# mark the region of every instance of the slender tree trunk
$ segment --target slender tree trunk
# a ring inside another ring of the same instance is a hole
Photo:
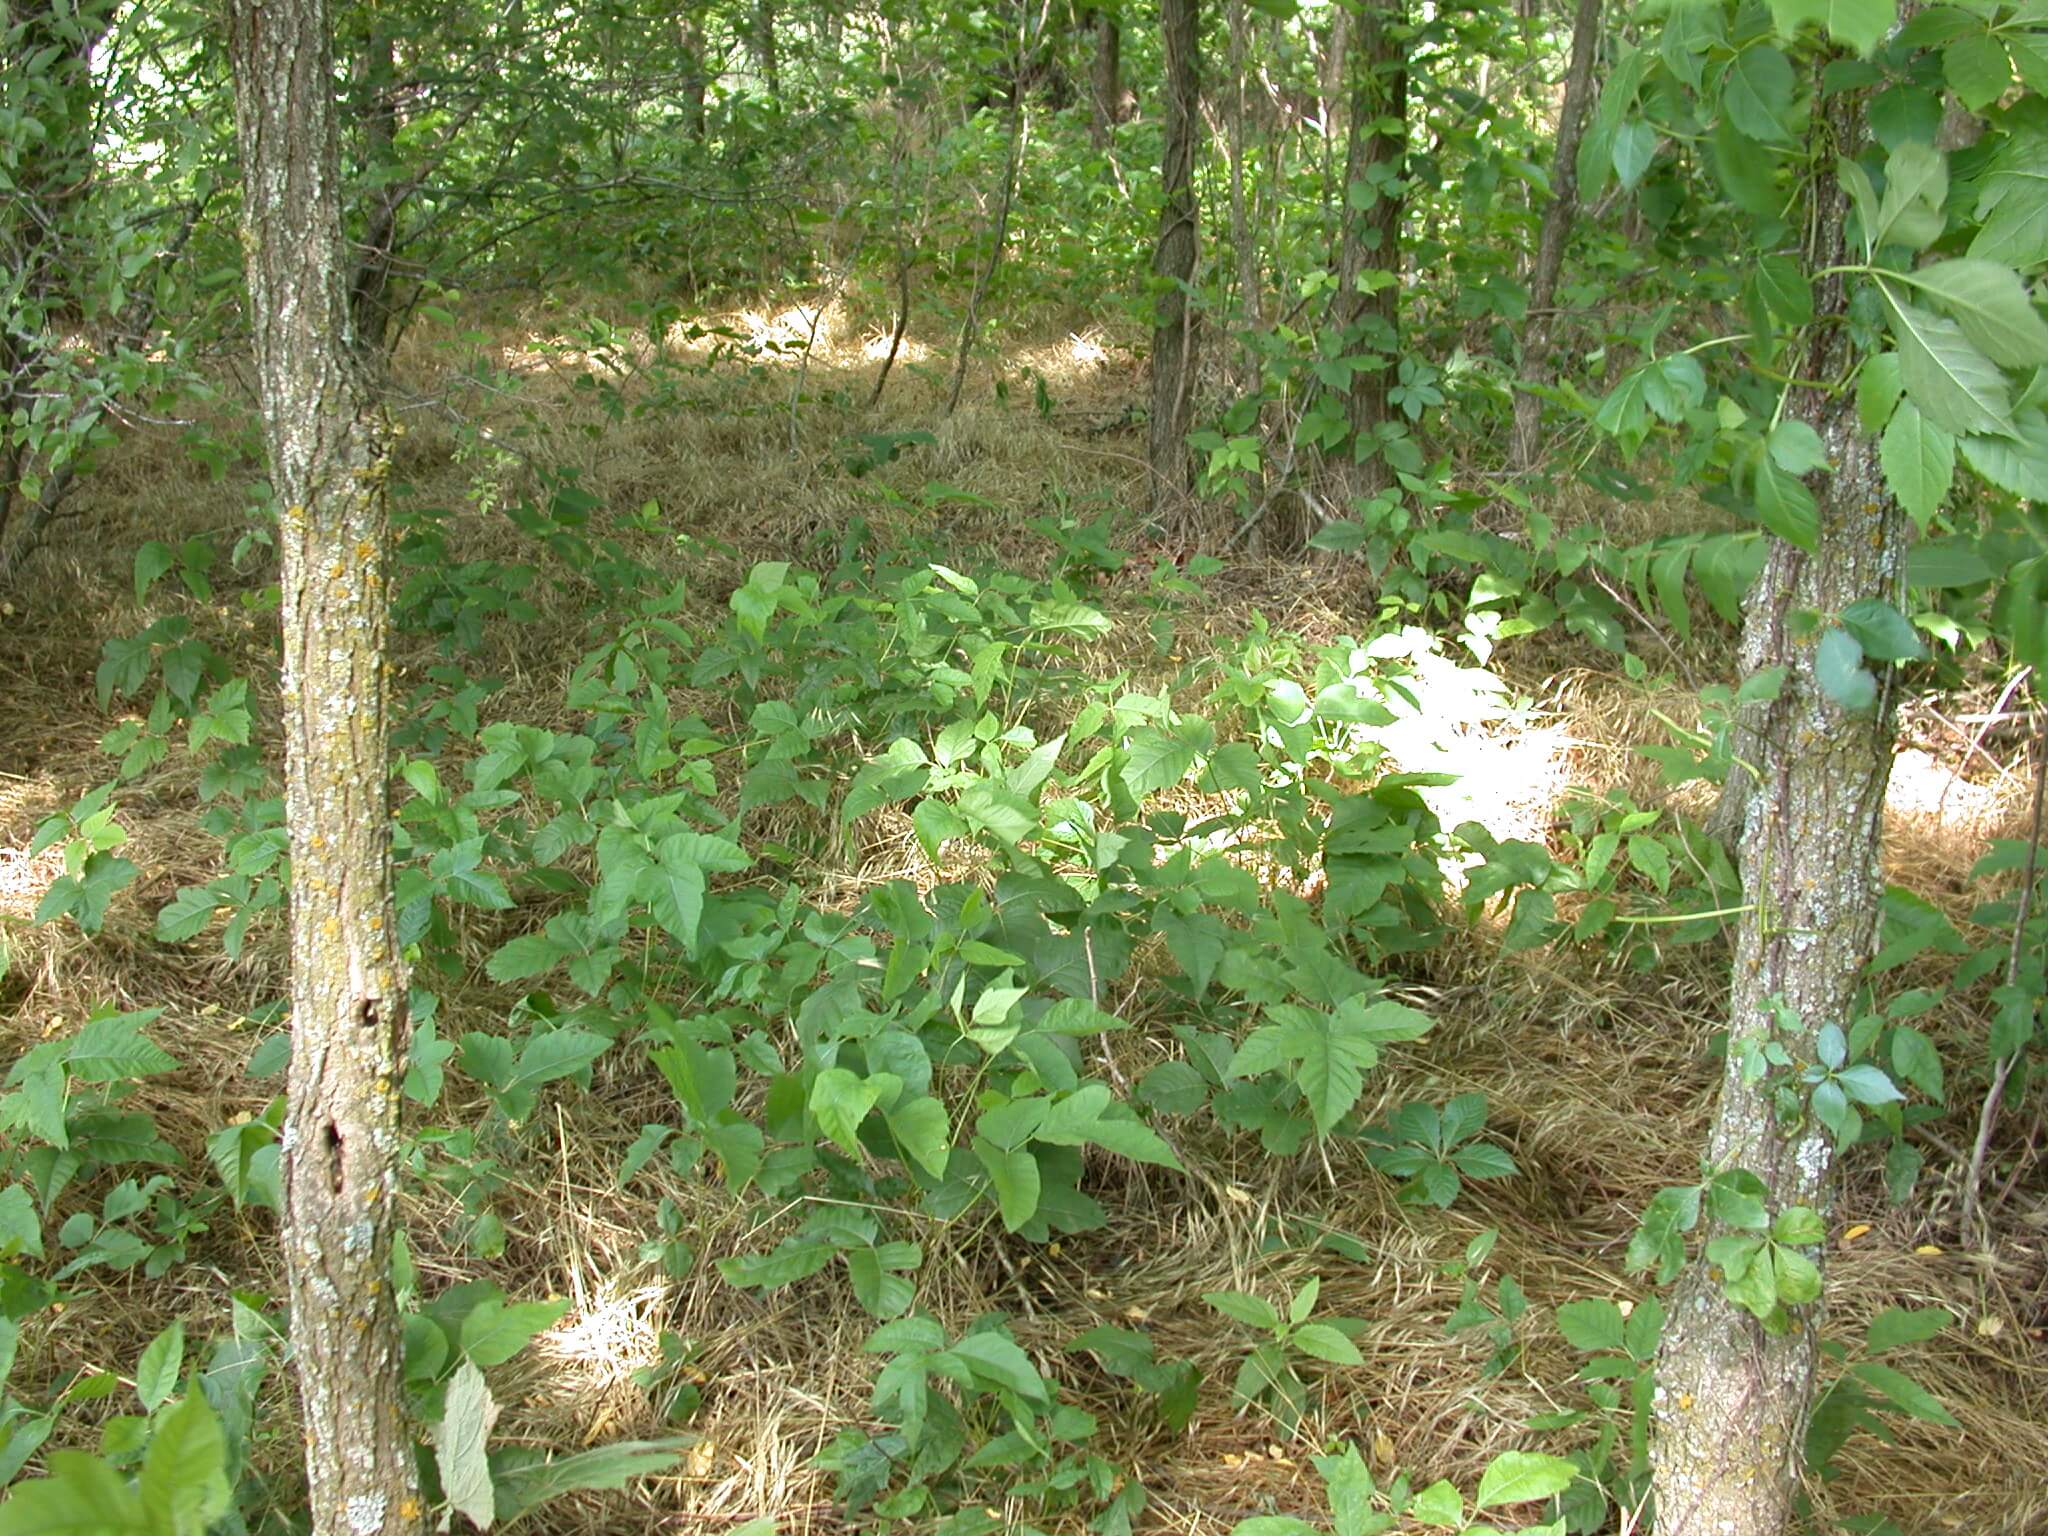
[[[681,84],[685,131],[691,138],[701,141],[707,136],[708,122],[706,105],[709,77],[702,22],[694,13],[687,12],[679,18],[680,44],[684,74]]]
[[[1009,222],[1028,124],[1024,91],[1013,87],[1009,105],[1010,117],[1004,181],[999,202],[990,255],[971,292],[958,343],[956,359],[945,408],[947,418],[955,412],[963,390],[965,377],[978,335],[981,307],[999,268],[1005,249]]]
[[[1827,1024],[1848,1028],[1880,911],[1882,807],[1892,759],[1894,691],[1887,672],[1877,706],[1867,716],[1848,713],[1818,685],[1814,639],[1799,626],[1802,613],[1836,614],[1860,598],[1902,598],[1905,523],[1883,484],[1877,442],[1861,430],[1851,392],[1795,389],[1790,409],[1819,433],[1832,468],[1819,485],[1819,545],[1811,554],[1776,539],[1746,608],[1745,664],[1787,668],[1781,695],[1757,718],[1749,753],[1758,770],[1740,841],[1740,867],[1749,904],[1737,938],[1726,1069],[1707,1156],[1713,1170],[1745,1168],[1763,1180],[1773,1212],[1801,1204],[1827,1215],[1832,1195],[1832,1136],[1811,1119],[1789,1128],[1775,1117],[1771,1082],[1746,1083],[1741,1069],[1746,1045],[1770,1037],[1779,1008],[1797,1017],[1795,1036],[1777,1035],[1797,1060],[1813,1060],[1816,1033]],[[1658,1368],[1653,1460],[1658,1536],[1776,1536],[1788,1527],[1798,1487],[1820,1330],[1817,1303],[1776,1336],[1728,1300],[1704,1257],[1681,1279]],[[1845,379],[1850,359],[1844,279],[1817,278],[1814,340],[1795,371],[1809,381]],[[1846,262],[1847,197],[1829,176],[1811,217],[1810,269],[1819,272]],[[1861,92],[1841,92],[1827,100],[1825,128],[1834,153],[1849,155],[1860,137]]]
[[[1230,0],[1227,9],[1230,85],[1226,92],[1231,236],[1235,255],[1242,322],[1248,337],[1240,358],[1240,387],[1248,391],[1257,387],[1262,365],[1249,337],[1263,329],[1263,289],[1257,243],[1248,217],[1245,187],[1247,101],[1246,97],[1247,23],[1243,0]]]
[[[1515,395],[1512,464],[1519,473],[1532,469],[1539,456],[1539,434],[1542,400],[1533,390],[1547,387],[1555,375],[1548,352],[1553,307],[1567,243],[1578,209],[1577,157],[1593,95],[1594,69],[1601,39],[1602,0],[1577,0],[1569,62],[1557,129],[1551,174],[1552,200],[1545,209],[1529,291],[1530,314],[1524,333],[1522,373],[1523,386]]]
[[[1161,283],[1153,334],[1148,459],[1149,507],[1155,522],[1184,510],[1193,486],[1187,439],[1192,422],[1199,339],[1197,317],[1187,292],[1196,272],[1199,219],[1194,174],[1201,129],[1198,45],[1200,0],[1163,0],[1161,11],[1166,77],[1162,180],[1163,203],[1153,271]]]
[[[1406,199],[1398,184],[1405,161],[1407,88],[1405,0],[1368,0],[1355,19],[1351,45],[1351,115],[1346,161],[1342,242],[1339,251],[1337,300],[1350,355],[1365,353],[1384,360],[1380,365],[1351,374],[1346,410],[1355,443],[1366,445],[1390,414],[1388,396],[1400,348],[1401,228]],[[1335,487],[1340,496],[1371,494],[1391,483],[1385,462],[1376,455],[1340,468]],[[1370,293],[1361,290],[1361,280],[1368,271],[1392,274]]]
[[[749,29],[748,44],[765,89],[771,97],[780,99],[779,61],[776,32],[776,11],[773,0],[756,0]]]
[[[370,184],[363,240],[349,289],[354,344],[373,369],[383,360],[392,314],[389,293],[399,214],[405,198],[395,159],[397,112],[394,40],[382,17],[373,11],[368,18],[369,33],[354,70],[353,108],[361,124],[364,168]]]
[[[326,0],[229,0],[228,25],[244,183],[244,241],[258,381],[280,521],[287,813],[293,858],[290,1107],[283,1138],[284,1232],[294,1363],[301,1396],[312,1527],[317,1536],[412,1536],[425,1528],[403,1395],[401,1339],[389,1281],[408,988],[392,911],[386,713],[388,427],[350,332]]]
[[[1091,140],[1098,149],[1109,143],[1114,126],[1124,120],[1125,112],[1121,74],[1121,30],[1117,19],[1108,12],[1097,10],[1090,17],[1095,42],[1090,74]]]

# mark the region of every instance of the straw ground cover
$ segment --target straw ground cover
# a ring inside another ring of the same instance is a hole
[[[1533,1434],[1530,1424],[1589,1404],[1554,1309],[1583,1300],[1647,1301],[1624,1249],[1656,1191],[1697,1177],[1726,983],[1726,944],[1661,945],[1647,970],[1616,947],[1557,945],[1506,953],[1503,913],[1454,917],[1443,943],[1383,964],[1394,997],[1435,1019],[1425,1039],[1390,1049],[1355,1112],[1369,1124],[1401,1104],[1484,1094],[1487,1139],[1513,1154],[1515,1177],[1466,1183],[1450,1207],[1404,1201],[1360,1140],[1337,1138],[1279,1158],[1200,1115],[1160,1117],[1183,1172],[1089,1150],[1081,1185],[1107,1212],[1101,1228],[1035,1244],[1005,1233],[986,1203],[951,1221],[914,1217],[917,1304],[953,1336],[991,1312],[1098,1427],[1089,1447],[1150,1490],[1140,1528],[1212,1533],[1259,1513],[1322,1513],[1311,1454],[1348,1439],[1379,1477],[1473,1484],[1502,1449],[1586,1446],[1600,1417]],[[1120,515],[1142,473],[1138,434],[1121,425],[1133,375],[1102,338],[1050,335],[1006,363],[1015,387],[935,425],[941,380],[907,367],[868,416],[869,339],[827,314],[719,316],[752,347],[716,353],[704,337],[630,355],[533,328],[486,338],[499,375],[465,385],[446,366],[472,346],[415,344],[401,362],[401,508],[439,508],[447,562],[527,559],[499,511],[567,467],[596,504],[592,527],[686,590],[676,620],[711,635],[759,561],[829,568],[855,519],[947,551],[952,564],[1047,576],[1058,553],[1025,519],[1110,520],[1140,560],[1076,577],[1116,627],[1073,651],[1083,672],[1162,692],[1208,655],[1239,662],[1261,625],[1313,648],[1374,627],[1376,590],[1357,570],[1238,560],[1172,605],[1171,649],[1155,643],[1157,547]],[[561,1318],[493,1376],[500,1440],[560,1450],[665,1433],[671,1405],[695,1440],[674,1468],[620,1493],[574,1495],[545,1514],[551,1530],[729,1530],[765,1514],[786,1531],[853,1529],[817,1460],[848,1427],[873,1429],[874,1325],[836,1266],[765,1294],[728,1284],[713,1261],[772,1247],[791,1210],[657,1158],[619,1178],[644,1126],[675,1118],[673,1093],[640,1053],[609,1052],[587,1088],[555,1082],[526,1122],[507,1129],[484,1086],[451,1064],[432,1125],[489,1130],[493,1256],[478,1257],[473,1189],[461,1175],[414,1180],[404,1214],[419,1296],[485,1278],[516,1299],[565,1298]],[[287,961],[275,918],[255,922],[239,955],[153,936],[160,908],[220,873],[193,759],[175,752],[122,786],[119,816],[139,878],[114,897],[99,933],[29,921],[62,864],[27,850],[37,824],[110,776],[93,682],[105,642],[174,612],[251,680],[257,741],[274,738],[272,648],[262,556],[216,565],[205,599],[162,581],[136,602],[133,549],[239,536],[252,494],[243,468],[214,480],[168,440],[128,442],[79,494],[79,522],[11,596],[0,644],[9,707],[0,726],[0,898],[10,955],[0,997],[12,1056],[104,1007],[165,1009],[151,1028],[179,1062],[130,1096],[196,1170],[218,1130],[262,1111],[276,1088],[245,1071]],[[1955,1070],[1946,1114],[1914,1128],[1928,1165],[1912,1200],[1892,1206],[1878,1158],[1853,1163],[1831,1242],[1827,1332],[1852,1347],[1886,1307],[1946,1307],[1956,1324],[1891,1359],[1942,1401],[1959,1428],[1886,1417],[1895,1444],[1855,1435],[1811,1490],[1819,1518],[1884,1513],[1906,1530],[2028,1531],[2048,1523],[2048,1368],[2042,1364],[2048,1211],[2025,1113],[2009,1117],[1990,1249],[1953,1242],[1954,1171],[1973,1134],[1973,1087]],[[1492,666],[1531,707],[1476,717],[1456,733],[1467,799],[1445,785],[1443,823],[1475,814],[1494,836],[1566,848],[1568,785],[1652,805],[1667,793],[1633,747],[1696,709],[1690,688],[1629,680],[1603,651],[1547,634],[1501,649]],[[222,1327],[223,1283],[257,1295],[281,1290],[271,1213],[223,1205],[163,1275],[89,1267],[24,1332],[14,1389],[37,1401],[78,1372],[130,1373],[143,1346],[175,1320],[196,1338]],[[1967,875],[1992,838],[2022,835],[2030,765],[2014,732],[1969,741],[1930,721],[1888,823],[1893,878],[1961,923],[1976,900]],[[797,802],[750,812],[747,840],[788,850],[776,875],[826,912],[852,913],[878,888],[994,879],[985,852],[962,840],[929,850],[903,805],[854,818]],[[527,613],[485,620],[470,669],[502,679],[487,715],[571,733],[587,722],[565,689],[574,662],[619,622],[583,572],[534,583]],[[1202,1298],[1245,1291],[1282,1306],[1313,1276],[1317,1314],[1356,1319],[1357,1366],[1313,1366],[1299,1426],[1231,1405],[1231,1379],[1256,1338]],[[500,1030],[526,990],[488,974],[494,952],[560,911],[539,894],[512,911],[451,907],[448,959],[434,978],[441,1040]],[[1182,1048],[1170,1032],[1172,959],[1151,943],[1104,1004],[1131,1027],[1082,1043],[1090,1073],[1127,1091]],[[1185,1430],[1071,1340],[1102,1325],[1148,1332],[1157,1358],[1200,1370],[1198,1404]],[[277,1376],[266,1386],[255,1463],[289,1509],[298,1453],[290,1396]],[[1652,669],[1713,676],[1727,664],[1726,638],[1708,631],[1690,643],[1635,637]],[[1917,1021],[1961,1063],[1977,1059],[1981,998],[1959,994]],[[743,732],[729,690],[677,687],[670,708]],[[400,699],[448,658],[437,635],[402,635]],[[1932,951],[1884,977],[1886,992],[1939,983],[1951,961]],[[67,1413],[53,1442],[91,1443],[113,1400]],[[1193,784],[1156,797],[1195,817],[1211,808]],[[1052,409],[1032,409],[1031,371],[1046,379]]]

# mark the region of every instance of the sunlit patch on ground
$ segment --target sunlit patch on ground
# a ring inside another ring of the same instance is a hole
[[[61,843],[33,855],[28,852],[31,828],[39,813],[33,807],[47,808],[52,798],[47,779],[0,778],[0,837],[9,838],[11,846],[0,846],[0,916],[26,921],[33,919],[34,912],[53,883],[64,874],[64,857]]]
[[[557,1325],[538,1337],[535,1347],[551,1364],[549,1391],[573,1398],[589,1421],[583,1426],[587,1443],[620,1432],[622,1421],[644,1419],[647,1397],[633,1379],[635,1372],[661,1363],[660,1322],[669,1307],[670,1287],[660,1284],[618,1289],[608,1285],[588,1295],[583,1304],[572,1308]]]
[[[860,345],[860,354],[866,362],[879,363],[889,358],[892,332],[878,331],[868,335]],[[932,347],[906,334],[896,346],[896,360],[900,363],[920,363],[931,356]]]
[[[1115,363],[1115,355],[1097,330],[1070,333],[1064,340],[1042,345],[1017,348],[1013,354],[1013,366],[1027,373],[1040,375],[1052,391],[1090,379]]]
[[[1958,768],[1917,747],[1899,751],[1895,756],[1886,801],[1887,810],[1893,814],[1926,819],[1947,830],[1982,830],[1999,820],[2003,807],[1999,785],[1975,783],[1963,777]]]

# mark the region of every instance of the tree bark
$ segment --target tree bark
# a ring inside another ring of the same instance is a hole
[[[1539,456],[1541,397],[1532,391],[1549,386],[1555,374],[1548,352],[1553,307],[1567,242],[1578,211],[1577,157],[1593,95],[1594,69],[1601,39],[1602,0],[1577,0],[1570,55],[1555,141],[1551,175],[1552,200],[1545,209],[1529,291],[1529,316],[1523,339],[1522,386],[1515,395],[1512,467],[1519,473],[1532,469]]]
[[[1193,420],[1194,386],[1199,345],[1197,316],[1187,293],[1196,271],[1199,223],[1194,171],[1201,131],[1198,45],[1200,0],[1162,0],[1161,14],[1166,76],[1162,180],[1163,204],[1153,270],[1162,287],[1155,312],[1151,367],[1151,406],[1148,439],[1149,508],[1154,521],[1182,513],[1191,495],[1193,482],[1186,440]]]
[[[694,13],[687,12],[679,18],[679,43],[684,74],[680,84],[684,107],[684,128],[689,137],[701,141],[707,136],[708,121],[706,104],[709,78],[702,22]]]
[[[1245,184],[1247,106],[1246,77],[1248,47],[1246,18],[1243,0],[1229,0],[1227,11],[1230,82],[1226,95],[1229,168],[1230,231],[1236,261],[1241,319],[1248,337],[1240,356],[1240,387],[1248,392],[1257,387],[1263,367],[1250,337],[1263,329],[1263,288],[1257,243],[1248,217]]]
[[[779,59],[776,32],[776,11],[773,0],[756,0],[748,32],[748,44],[767,95],[780,99]]]
[[[380,365],[384,356],[392,315],[389,292],[400,210],[406,198],[395,159],[397,120],[395,42],[382,17],[373,11],[368,18],[368,33],[354,69],[353,103],[362,131],[363,167],[369,187],[363,237],[349,289],[353,343],[372,369]]]
[[[1114,15],[1098,9],[1090,17],[1095,42],[1090,75],[1091,139],[1096,148],[1108,146],[1114,126],[1122,122],[1127,114],[1121,77],[1121,28]]]
[[[388,426],[351,335],[326,0],[230,0],[228,26],[244,184],[244,242],[258,382],[280,522],[287,819],[291,837],[292,1052],[283,1147],[284,1235],[294,1361],[302,1405],[312,1527],[317,1536],[410,1536],[425,1529],[403,1393],[401,1338],[389,1283],[408,990],[392,912],[386,716]]]
[[[1399,317],[1402,222],[1406,198],[1392,180],[1401,176],[1406,152],[1407,75],[1404,0],[1367,0],[1355,18],[1350,44],[1351,106],[1338,269],[1338,318],[1346,336],[1346,355],[1369,354],[1385,362],[1351,374],[1347,397],[1347,415],[1355,443],[1366,444],[1389,415],[1389,392],[1400,349]],[[1341,467],[1336,487],[1340,497],[1373,494],[1391,482],[1385,462],[1377,454]],[[1368,293],[1360,290],[1361,276],[1370,271],[1392,273],[1395,279]]]
[[[1004,181],[999,202],[990,254],[971,292],[958,343],[944,414],[950,418],[957,409],[978,334],[981,307],[1002,261],[1027,128],[1025,93],[1013,88],[1009,103],[1009,124]]]
[[[1880,865],[1883,802],[1892,760],[1894,686],[1885,672],[1876,706],[1867,716],[1847,712],[1818,685],[1817,646],[1795,623],[1802,610],[1834,614],[1864,597],[1902,598],[1908,531],[1882,477],[1877,443],[1861,430],[1851,393],[1801,387],[1789,408],[1819,433],[1833,471],[1817,487],[1820,534],[1812,553],[1776,539],[1745,611],[1744,664],[1787,668],[1781,695],[1755,718],[1751,751],[1758,770],[1738,851],[1748,903],[1736,944],[1727,1065],[1708,1152],[1711,1169],[1749,1169],[1765,1183],[1773,1212],[1799,1204],[1828,1215],[1832,1188],[1833,1137],[1809,1118],[1794,1128],[1778,1124],[1770,1079],[1748,1085],[1741,1072],[1745,1043],[1771,1037],[1775,1009],[1789,1008],[1798,1021],[1794,1034],[1776,1033],[1797,1060],[1813,1060],[1816,1033],[1830,1022],[1847,1030],[1873,940],[1883,887]],[[1680,1281],[1658,1368],[1653,1474],[1659,1536],[1776,1536],[1788,1526],[1797,1493],[1815,1376],[1818,1303],[1775,1336],[1728,1299],[1703,1257]],[[1814,338],[1795,372],[1810,381],[1847,378],[1850,359],[1844,278],[1817,278]],[[1817,273],[1846,262],[1847,196],[1829,177],[1812,214],[1809,265]],[[1841,92],[1827,100],[1825,129],[1835,153],[1850,155],[1860,132],[1861,92]]]

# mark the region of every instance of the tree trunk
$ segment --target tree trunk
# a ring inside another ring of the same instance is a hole
[[[1187,291],[1197,269],[1198,211],[1193,173],[1201,130],[1198,46],[1200,0],[1163,0],[1161,11],[1166,77],[1162,180],[1163,204],[1153,270],[1162,288],[1155,311],[1148,446],[1149,507],[1154,522],[1183,512],[1192,492],[1191,462],[1186,442],[1192,422],[1199,337],[1196,314]]]
[[[1090,77],[1091,139],[1097,149],[1108,146],[1114,126],[1123,121],[1126,114],[1121,77],[1121,32],[1119,23],[1113,15],[1099,10],[1092,13],[1091,22],[1095,40]]]
[[[1545,210],[1529,292],[1529,318],[1524,333],[1522,372],[1523,386],[1515,395],[1512,465],[1517,472],[1528,472],[1538,460],[1542,400],[1533,390],[1549,386],[1555,374],[1548,353],[1553,308],[1565,250],[1578,208],[1577,157],[1593,95],[1594,68],[1601,38],[1602,0],[1577,0],[1570,57],[1556,135],[1551,175],[1552,200]]]
[[[780,99],[779,62],[776,33],[776,12],[773,0],[756,0],[749,28],[748,45],[754,57],[757,71],[769,96]]]
[[[1819,484],[1819,544],[1809,553],[1777,539],[1745,611],[1744,664],[1788,668],[1780,697],[1757,716],[1749,754],[1758,770],[1739,849],[1748,903],[1737,940],[1726,1071],[1708,1153],[1712,1170],[1746,1168],[1765,1182],[1772,1211],[1805,1204],[1826,1216],[1831,1200],[1833,1137],[1810,1118],[1794,1129],[1778,1124],[1771,1081],[1743,1082],[1744,1045],[1772,1036],[1774,1012],[1790,1009],[1797,1031],[1775,1035],[1798,1060],[1814,1060],[1816,1033],[1828,1023],[1847,1029],[1880,912],[1882,808],[1891,765],[1895,690],[1886,671],[1876,707],[1866,716],[1845,711],[1817,683],[1813,637],[1798,627],[1802,610],[1834,615],[1861,598],[1902,598],[1905,522],[1883,484],[1877,443],[1861,430],[1852,394],[1796,389],[1790,409],[1819,433],[1833,471]],[[1775,1336],[1727,1298],[1704,1257],[1681,1279],[1659,1363],[1653,1466],[1659,1536],[1779,1536],[1793,1511],[1814,1384],[1818,1303]],[[1844,279],[1817,278],[1815,337],[1795,372],[1809,380],[1846,379],[1850,360]],[[1812,214],[1809,268],[1817,272],[1846,262],[1847,197],[1830,177]],[[1832,153],[1851,154],[1860,134],[1861,92],[1841,92],[1827,100],[1825,130]]]
[[[412,1536],[425,1528],[403,1395],[401,1340],[389,1280],[408,993],[391,904],[386,705],[388,427],[352,338],[341,217],[330,34],[325,0],[230,0],[228,26],[244,184],[244,240],[258,382],[280,522],[287,819],[291,836],[292,1053],[283,1147],[284,1237],[294,1363],[301,1396],[312,1528],[320,1536]]]
[[[354,69],[353,107],[361,125],[364,169],[370,187],[362,242],[349,290],[353,343],[371,368],[379,367],[384,356],[392,315],[389,292],[399,213],[405,198],[395,159],[397,112],[394,41],[381,16],[372,11],[368,19],[369,32]]]
[[[679,39],[684,73],[680,85],[684,106],[684,127],[689,137],[701,141],[707,136],[708,124],[706,104],[709,76],[702,24],[697,15],[686,13],[679,20]]]
[[[1230,83],[1226,93],[1231,237],[1236,260],[1241,320],[1248,337],[1240,358],[1240,387],[1248,392],[1257,387],[1263,367],[1250,337],[1263,329],[1263,288],[1257,244],[1248,216],[1245,189],[1247,24],[1243,0],[1229,0],[1227,11]]]
[[[1001,263],[1007,239],[1007,229],[1017,184],[1027,126],[1024,91],[1013,87],[1008,105],[1010,117],[1004,181],[999,202],[990,254],[971,292],[958,343],[956,358],[944,413],[950,418],[957,409],[978,334],[981,308]]]
[[[1399,302],[1402,258],[1400,238],[1405,198],[1398,185],[1406,153],[1407,74],[1404,0],[1370,0],[1357,14],[1351,41],[1351,106],[1338,271],[1338,317],[1346,334],[1346,355],[1371,354],[1383,363],[1351,374],[1346,409],[1355,444],[1367,445],[1390,414],[1388,396],[1400,349]],[[1377,492],[1391,482],[1384,460],[1376,454],[1341,468],[1335,488],[1341,498]],[[1362,275],[1376,271],[1393,276],[1369,294],[1360,290]]]

